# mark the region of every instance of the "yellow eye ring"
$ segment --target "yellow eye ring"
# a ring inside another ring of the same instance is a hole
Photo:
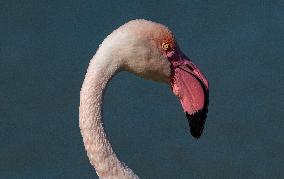
[[[168,50],[170,48],[170,44],[166,42],[164,42],[162,43],[162,47],[164,50]]]

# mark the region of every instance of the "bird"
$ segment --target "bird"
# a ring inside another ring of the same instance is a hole
[[[82,86],[80,93],[79,120],[79,125],[85,149],[90,162],[100,179],[137,179],[139,178],[126,164],[119,160],[111,145],[104,128],[102,116],[102,107],[104,92],[108,83],[114,75],[122,71],[127,71],[145,79],[168,84],[179,100],[189,123],[191,135],[195,138],[199,138],[203,131],[208,111],[209,97],[209,84],[207,78],[199,69],[181,50],[172,32],[164,25],[149,20],[137,19],[128,22],[116,29],[105,38],[90,61]]]

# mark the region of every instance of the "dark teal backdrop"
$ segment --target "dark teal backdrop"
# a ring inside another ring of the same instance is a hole
[[[186,119],[179,103],[167,85],[144,80],[126,72],[117,75],[111,82],[106,92],[104,107],[104,113],[106,129],[115,150],[123,161],[142,178],[160,178],[164,179],[185,178],[284,178],[284,127],[283,123],[284,113],[284,79],[283,69],[284,61],[284,10],[282,1],[259,1],[234,0],[200,1],[195,0],[173,1],[105,1],[87,0],[77,1],[1,0],[0,6],[0,178],[97,178],[96,173],[89,163],[83,147],[82,140],[78,125],[79,92],[89,61],[104,38],[115,29],[131,19],[144,18],[165,24],[173,31],[182,49],[200,68],[210,80],[210,102],[208,118],[203,136],[198,140],[191,137]]]

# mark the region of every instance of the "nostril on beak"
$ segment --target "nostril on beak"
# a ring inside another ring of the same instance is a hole
[[[192,71],[194,71],[194,68],[191,66],[187,64],[187,67]]]

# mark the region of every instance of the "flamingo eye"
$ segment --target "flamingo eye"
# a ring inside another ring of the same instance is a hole
[[[170,48],[170,44],[166,42],[163,42],[162,45],[162,47],[165,51],[169,49]]]

